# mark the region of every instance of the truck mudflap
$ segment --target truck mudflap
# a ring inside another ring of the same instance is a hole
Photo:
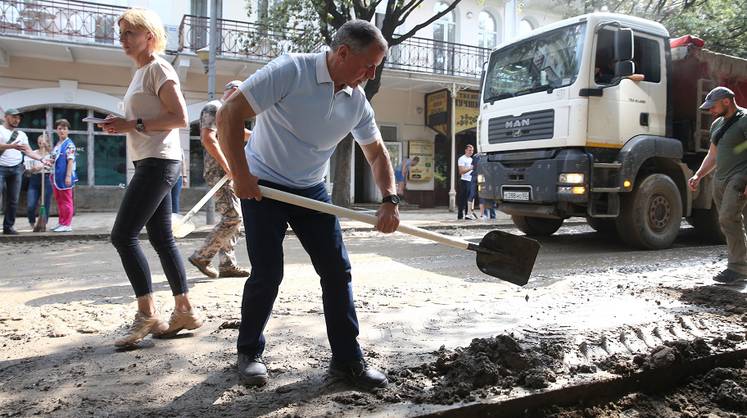
[[[565,149],[538,150],[496,153],[488,154],[479,167],[480,197],[498,201],[507,208],[516,206],[537,213],[532,216],[554,217],[563,215],[550,211],[550,207],[562,202],[571,203],[585,203],[588,199],[588,182],[591,163],[590,156],[582,149],[569,148]],[[575,173],[583,175],[584,183],[563,185],[558,182],[561,173]],[[586,187],[584,193],[572,193],[570,189],[573,185]]]

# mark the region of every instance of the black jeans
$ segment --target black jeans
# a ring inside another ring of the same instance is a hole
[[[470,191],[471,185],[471,181],[461,180],[460,178],[459,187],[457,193],[457,199],[458,219],[463,219],[464,216],[468,215],[468,202]]]
[[[345,362],[362,358],[362,353],[357,341],[359,327],[354,304],[351,281],[351,267],[343,241],[339,222],[335,216],[264,198],[260,201],[241,199],[247,247],[252,269],[251,274],[245,283],[242,304],[242,314],[237,345],[238,352],[250,355],[261,355],[265,347],[264,328],[270,316],[283,276],[283,241],[289,224],[310,258],[317,273],[321,277],[322,298],[328,338],[334,359]],[[260,180],[260,184],[324,202],[331,202],[323,183],[304,189],[292,189]]]
[[[171,218],[172,208],[170,191],[180,175],[180,161],[152,158],[135,161],[135,172],[127,188],[111,232],[111,241],[119,253],[126,273],[138,297],[152,293],[151,275],[148,263],[139,243],[138,236],[144,225],[147,230],[149,240],[159,256],[163,269],[174,295],[184,294],[188,292],[184,265],[172,234]]]
[[[5,191],[4,201],[5,200],[3,228],[4,231],[10,230],[14,226],[22,182],[22,178],[24,170],[23,164],[19,164],[15,166],[0,166],[0,196],[3,196],[3,191]]]

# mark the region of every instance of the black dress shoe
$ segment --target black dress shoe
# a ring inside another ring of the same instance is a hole
[[[268,379],[267,369],[261,357],[257,356],[252,356],[242,353],[238,353],[238,370],[240,379],[243,384],[251,386],[262,386],[267,383]]]
[[[355,386],[368,390],[385,387],[388,383],[388,379],[383,373],[372,367],[368,366],[364,359],[354,360],[346,363],[338,362],[333,357],[329,367],[329,373],[333,376],[344,379]]]
[[[19,234],[15,229],[11,228],[7,229],[4,229],[3,232],[4,235],[17,235]]]

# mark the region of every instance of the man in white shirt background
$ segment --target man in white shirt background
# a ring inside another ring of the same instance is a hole
[[[458,214],[458,219],[460,220],[465,218],[470,219],[476,219],[476,217],[471,218],[468,209],[468,201],[473,171],[472,158],[474,151],[472,144],[467,144],[465,148],[465,153],[458,160],[458,171],[460,176],[460,181],[457,198]]]
[[[42,160],[43,156],[36,152],[31,150],[26,134],[18,129],[21,119],[21,112],[13,108],[8,108],[5,112],[5,122],[0,128],[0,196],[3,196],[4,208],[3,235],[17,235],[14,225],[21,188],[24,167],[23,163],[24,155],[37,160]]]

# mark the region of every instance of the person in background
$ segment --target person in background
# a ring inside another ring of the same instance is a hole
[[[118,20],[120,43],[124,52],[137,68],[124,98],[125,118],[109,115],[100,126],[108,133],[126,133],[128,153],[135,167],[135,172],[126,189],[111,232],[111,242],[119,253],[123,266],[137,298],[137,310],[134,320],[125,335],[113,343],[120,347],[132,347],[148,335],[170,337],[185,329],[192,330],[203,326],[203,321],[189,301],[186,272],[172,233],[171,217],[172,213],[171,190],[180,177],[182,155],[179,130],[188,126],[186,103],[179,87],[179,77],[169,62],[159,55],[165,50],[166,34],[160,18],[154,11],[133,8],[124,12]],[[152,278],[147,259],[139,243],[139,234],[144,225],[148,232],[149,241],[157,252],[174,299],[174,310],[167,324],[158,315],[153,295]]]
[[[3,235],[17,235],[18,233],[14,228],[16,214],[21,188],[24,169],[24,155],[42,162],[44,156],[31,149],[29,145],[27,135],[17,128],[21,121],[21,111],[9,107],[5,112],[5,119],[4,124],[0,126],[0,197],[5,189]]]
[[[28,159],[23,162],[26,166],[26,172],[30,174],[29,179],[27,193],[27,218],[32,229],[34,229],[37,220],[36,215],[39,205],[40,197],[42,200],[42,205],[46,209],[44,216],[48,218],[53,190],[51,185],[50,176],[47,175],[48,170],[44,162]],[[44,157],[45,162],[51,160],[51,142],[45,133],[42,133],[37,140],[38,147],[37,152]],[[44,194],[42,197],[42,182],[44,182]],[[46,224],[47,219],[41,221]]]
[[[457,163],[458,167],[458,172],[460,176],[460,180],[457,197],[458,219],[476,219],[476,216],[472,217],[468,211],[468,203],[471,192],[471,182],[473,170],[472,161],[472,157],[474,150],[473,146],[468,143],[465,147],[464,155],[460,156]]]
[[[738,106],[733,91],[725,87],[715,87],[706,97],[699,109],[708,110],[715,119],[710,128],[711,143],[707,154],[696,173],[689,179],[688,186],[694,192],[703,178],[715,170],[713,196],[718,212],[719,223],[726,240],[728,256],[727,268],[716,275],[713,280],[722,283],[730,283],[747,280],[747,246],[743,216],[743,211],[747,205],[747,151],[740,152],[738,148],[747,141],[747,109]]]
[[[475,153],[472,158],[473,173],[471,181],[471,193],[474,197],[474,202],[478,203],[480,216],[483,221],[487,221],[489,216],[490,219],[495,219],[496,217],[493,201],[479,197],[478,170],[483,154],[479,153]]]
[[[75,168],[76,162],[75,163],[76,148],[74,143],[68,135],[70,124],[66,119],[60,119],[55,122],[56,131],[58,135],[59,139],[52,151],[52,157],[54,161],[51,175],[51,182],[54,195],[58,208],[58,224],[51,232],[72,232],[72,221],[74,209],[73,194],[73,188],[76,182],[78,181]]]

